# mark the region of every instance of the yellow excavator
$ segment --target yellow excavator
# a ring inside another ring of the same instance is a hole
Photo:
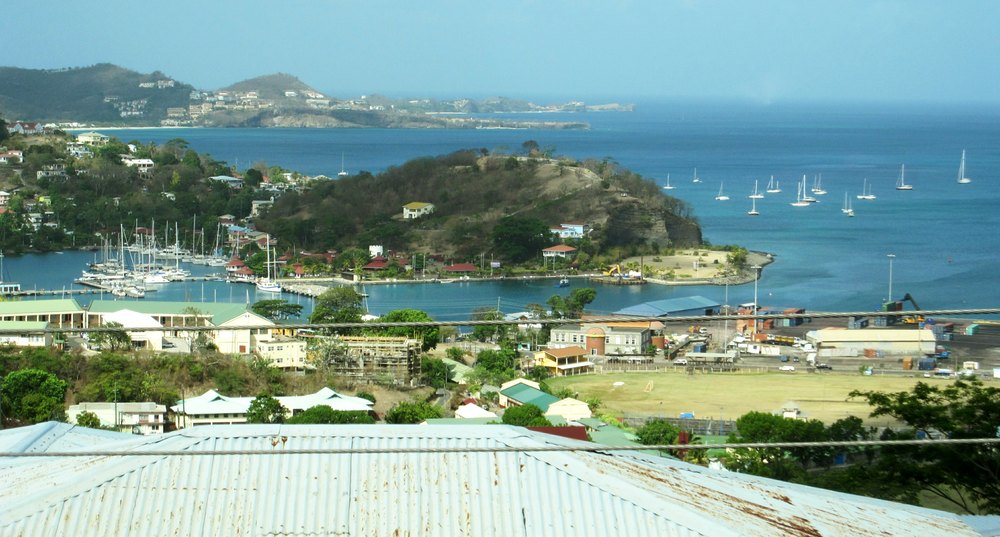
[[[902,311],[904,302],[910,302],[917,314],[901,316],[899,321],[905,324],[917,324],[922,323],[926,320],[923,315],[919,314],[920,309],[918,305],[910,294],[906,293],[900,300],[888,302],[882,306],[884,311]]]
[[[619,265],[615,264],[602,273],[603,275],[609,277],[622,277],[622,273]]]

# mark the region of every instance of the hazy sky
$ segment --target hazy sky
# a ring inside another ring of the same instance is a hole
[[[213,89],[256,76],[278,72],[290,73],[323,92],[343,98],[375,92],[396,97],[478,97],[498,95],[536,99],[637,100],[647,98],[731,97],[766,103],[799,100],[1000,102],[1000,1],[992,0],[605,0],[398,0],[164,1],[106,0],[95,2],[4,0],[2,65],[33,68],[51,68],[109,62],[143,72],[158,70],[202,89]]]

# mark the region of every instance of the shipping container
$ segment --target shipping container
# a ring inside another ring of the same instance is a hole
[[[965,335],[974,335],[978,333],[979,329],[979,325],[974,323],[969,325],[965,328]]]
[[[920,359],[918,363],[918,369],[922,371],[930,371],[935,369],[937,365],[937,359],[930,357],[926,357]]]
[[[902,365],[903,370],[912,370],[913,364],[913,358],[908,356],[903,358]]]

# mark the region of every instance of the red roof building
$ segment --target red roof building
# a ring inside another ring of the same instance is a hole
[[[549,258],[556,257],[564,258],[573,257],[578,249],[565,244],[559,244],[543,249],[543,257]]]

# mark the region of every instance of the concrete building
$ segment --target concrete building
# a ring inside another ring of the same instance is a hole
[[[110,141],[110,137],[97,132],[86,132],[76,136],[78,142],[90,146],[100,146],[105,145]]]
[[[827,328],[806,332],[806,339],[816,347],[820,356],[828,357],[833,356],[849,357],[862,356],[874,357],[890,355],[895,356],[909,355],[918,356],[934,354],[936,347],[935,333],[929,329],[897,329],[881,328],[863,329]]]
[[[163,349],[163,332],[156,330],[135,330],[129,331],[130,328],[158,328],[163,326],[150,315],[127,309],[123,309],[118,311],[105,314],[101,319],[101,326],[106,326],[110,323],[115,323],[125,329],[133,348],[158,351]]]
[[[569,347],[583,347],[585,353],[591,356],[614,356],[621,357],[634,356],[647,357],[646,351],[652,346],[654,329],[651,323],[643,321],[630,321],[624,320],[620,322],[586,323],[588,322],[560,325],[551,329],[548,346],[551,350]],[[662,325],[657,322],[657,326],[662,329]]]
[[[968,519],[948,513],[707,468],[632,451],[590,452],[594,444],[503,425],[435,426],[386,425],[340,426],[243,425],[198,427],[151,438],[115,439],[93,447],[119,456],[88,455],[0,459],[0,534],[39,537],[73,537],[281,535],[540,536],[606,537],[699,536],[726,537],[919,535],[923,537],[982,537]]]
[[[402,337],[354,336],[339,336],[335,337],[316,337],[308,361],[314,364],[325,360],[332,373],[367,382],[383,382],[389,380],[398,385],[416,385],[419,380],[420,368],[421,340]]]
[[[76,423],[80,414],[85,411],[95,414],[100,420],[102,427],[108,427],[118,431],[141,435],[155,435],[164,434],[167,422],[166,407],[152,402],[84,402],[69,406],[67,413],[67,417],[70,422]]]
[[[300,370],[309,369],[315,369],[312,365],[307,363],[307,345],[305,340],[281,335],[275,335],[270,339],[257,341],[255,353],[269,362],[272,366],[282,369]]]
[[[44,322],[58,328],[85,328],[86,312],[75,299],[41,299],[37,300],[7,301],[0,302],[0,321],[17,321]]]

